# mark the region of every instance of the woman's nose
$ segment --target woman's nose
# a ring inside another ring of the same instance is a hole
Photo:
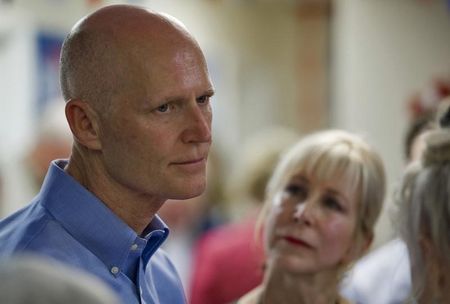
[[[293,218],[294,222],[298,223],[302,223],[308,225],[312,224],[312,215],[311,204],[308,200],[304,202],[300,202],[297,204],[293,213]]]

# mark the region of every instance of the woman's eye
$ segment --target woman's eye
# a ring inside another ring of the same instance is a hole
[[[344,209],[341,204],[336,198],[332,197],[326,197],[323,199],[323,203],[326,207],[336,211],[343,212],[344,210]]]
[[[304,185],[293,184],[289,184],[286,188],[285,191],[291,196],[295,196],[301,199],[302,199],[306,198],[308,194],[307,191],[306,187],[302,186]]]

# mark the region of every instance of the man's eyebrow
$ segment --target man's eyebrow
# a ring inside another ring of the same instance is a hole
[[[211,97],[215,94],[215,90],[212,88],[211,88],[207,90],[201,95],[209,95],[207,96]]]
[[[167,96],[162,98],[159,100],[166,102],[166,103],[183,101],[187,97],[183,96]],[[205,96],[212,97],[215,93],[214,89],[213,88],[209,88],[211,89],[208,89],[196,96],[196,98],[203,96]]]
[[[212,97],[215,93],[215,92],[213,88],[210,88],[197,95],[196,98],[199,97],[205,96]],[[167,98],[167,101],[177,101],[182,100],[185,98],[181,96],[178,97],[174,96],[172,97],[174,98]]]

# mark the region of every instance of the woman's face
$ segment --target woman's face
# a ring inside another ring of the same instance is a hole
[[[283,268],[290,272],[301,273],[315,273],[325,270],[336,269],[352,260],[351,247],[355,239],[355,229],[357,222],[357,208],[356,195],[352,190],[352,186],[340,175],[336,173],[336,178],[324,181],[318,179],[314,176],[307,176],[300,174],[295,174],[288,182],[285,188],[281,190],[275,198],[270,209],[266,225],[266,236],[269,264]]]

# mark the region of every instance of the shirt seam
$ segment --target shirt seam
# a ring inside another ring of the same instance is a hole
[[[30,236],[29,240],[23,245],[21,249],[24,250],[28,249],[32,241],[34,241],[39,234],[46,228],[50,220],[48,217],[50,216],[54,219],[55,218],[51,215],[49,215],[48,210],[43,206],[42,205],[40,199],[37,203],[44,209],[46,210],[46,213],[44,214],[45,218],[44,223],[40,225],[40,229]]]

